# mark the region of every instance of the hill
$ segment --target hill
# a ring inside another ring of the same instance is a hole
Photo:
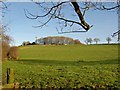
[[[118,46],[116,45],[65,45],[57,45],[59,46],[53,45],[33,45],[29,46],[25,46],[19,47],[20,51],[20,59],[16,61],[7,61],[2,63],[3,85],[7,84],[6,83],[6,69],[9,67],[14,69],[15,77],[14,83],[15,82],[19,83],[20,88],[47,88],[51,89],[58,88],[79,88],[88,89],[86,88],[92,89],[99,88],[110,89],[114,89],[119,87],[118,76],[119,75],[118,68]]]
[[[20,58],[23,59],[34,59],[51,60],[69,60],[67,61],[74,60],[86,60],[84,61],[91,60],[93,61],[98,60],[96,61],[101,60],[114,59],[118,58],[118,51],[117,53],[118,48],[116,44],[116,46],[114,45],[71,45],[61,46],[57,46],[41,45],[43,46],[39,45],[33,45],[31,46],[26,46],[20,47],[20,53],[21,51]]]

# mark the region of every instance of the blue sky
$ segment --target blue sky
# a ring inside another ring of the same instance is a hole
[[[85,40],[85,39],[90,37],[93,38],[100,38],[100,43],[106,43],[106,39],[107,37],[111,37],[112,39],[112,42],[117,42],[117,37],[113,38],[110,35],[118,30],[118,17],[117,12],[99,11],[96,10],[88,11],[85,16],[85,20],[91,25],[94,25],[88,32],[84,33],[76,33],[58,34],[58,33],[56,29],[56,24],[53,20],[51,23],[49,23],[47,27],[39,28],[34,28],[31,26],[39,25],[38,21],[36,20],[31,20],[25,17],[24,10],[24,9],[28,9],[30,12],[37,13],[39,10],[39,13],[41,13],[39,9],[35,4],[28,2],[18,2],[12,3],[14,2],[9,2],[8,8],[7,12],[6,10],[5,18],[3,18],[3,22],[10,25],[7,26],[11,29],[6,33],[13,37],[14,41],[14,45],[21,45],[23,41],[28,41],[32,42],[35,41],[35,37],[41,38],[39,37],[54,36],[65,36],[70,37],[74,39],[79,39],[83,44]],[[68,16],[71,11],[71,9],[67,8],[64,11],[68,13]],[[71,16],[68,17],[72,18]],[[42,18],[41,21],[43,20],[44,21]]]

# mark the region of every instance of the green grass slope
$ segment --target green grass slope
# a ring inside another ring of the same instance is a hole
[[[32,59],[49,60],[61,60],[65,61],[63,60],[72,61],[81,60],[85,61],[89,60],[94,61],[103,60],[112,59],[110,60],[114,59],[117,59],[118,57],[118,48],[116,44],[116,46],[112,45],[87,45],[89,46],[85,45],[75,45],[59,46],[43,46],[37,45],[39,46],[34,45],[36,46],[29,46],[21,47],[20,50],[20,58],[23,59]]]
[[[65,88],[78,88],[82,87],[91,88],[97,87],[106,88],[106,86],[112,88],[118,88],[119,85],[118,80],[118,74],[119,76],[118,69],[118,46],[116,45],[76,45],[56,46],[45,46],[36,45],[32,46],[19,47],[20,53],[20,59],[16,61],[9,61],[3,62],[2,66],[3,72],[3,84],[7,83],[6,82],[6,69],[9,67],[14,69],[15,77],[14,83],[15,82],[19,82],[21,88],[30,88],[34,87],[39,88],[45,88],[49,87],[60,88],[60,87]]]

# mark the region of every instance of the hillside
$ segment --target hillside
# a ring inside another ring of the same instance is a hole
[[[100,60],[117,59],[118,58],[118,54],[117,49],[118,51],[118,46],[116,45],[70,45],[62,46],[42,45],[35,45],[31,46],[26,46],[20,47],[20,58],[23,59],[33,59],[50,60],[66,60],[68,61],[73,60],[77,61],[75,60],[82,60],[86,61],[89,60],[93,61],[96,60]]]
[[[6,81],[6,71],[8,67],[13,68],[14,72],[14,83],[18,83],[20,88],[47,88],[51,89],[58,88],[83,88],[82,90],[90,88],[88,89],[92,90],[97,88],[103,88],[109,90],[114,89],[119,87],[118,78],[119,73],[118,70],[118,46],[116,45],[65,45],[53,45],[31,45],[29,46],[25,46],[19,47],[20,51],[20,59],[16,61],[7,61],[2,63],[2,72],[3,78],[2,76],[4,88],[5,87]]]

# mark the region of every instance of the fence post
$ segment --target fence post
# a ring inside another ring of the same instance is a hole
[[[14,83],[14,72],[12,68],[7,68],[7,84],[11,84]]]

